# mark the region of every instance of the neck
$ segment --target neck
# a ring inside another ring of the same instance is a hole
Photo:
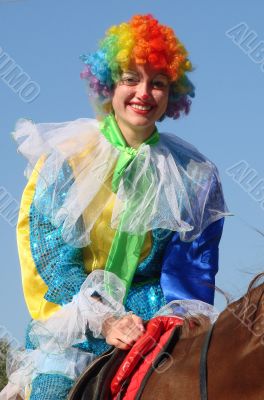
[[[122,134],[126,141],[129,146],[134,148],[136,149],[151,136],[155,129],[155,124],[154,126],[140,127],[133,127],[126,124],[121,120],[117,118],[116,119],[117,123],[122,133]]]

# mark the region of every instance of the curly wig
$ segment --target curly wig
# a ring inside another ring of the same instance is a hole
[[[122,72],[127,71],[132,63],[140,65],[148,64],[154,69],[161,70],[170,78],[170,86],[168,106],[166,111],[160,120],[164,119],[166,116],[175,119],[179,118],[181,112],[188,114],[190,109],[191,102],[190,97],[194,97],[194,86],[185,73],[193,70],[192,64],[188,58],[188,54],[184,46],[175,35],[172,29],[168,26],[162,25],[151,15],[136,15],[127,23],[122,23],[116,26],[113,26],[107,31],[104,39],[100,41],[98,50],[96,52],[80,56],[81,60],[85,63],[85,67],[81,74],[81,78],[88,81],[89,94],[99,117],[108,113],[112,110],[111,101],[115,85],[120,79]]]

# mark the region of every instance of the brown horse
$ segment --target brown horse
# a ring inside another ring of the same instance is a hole
[[[252,288],[260,276],[252,281],[246,295],[237,301],[229,305],[220,315],[213,330],[207,356],[207,378],[208,400],[264,400],[264,301],[263,297],[264,291],[264,284]],[[154,371],[146,385],[141,400],[148,400],[153,399],[153,392],[156,399],[173,400],[200,400],[200,357],[208,327],[202,323],[199,329],[195,332],[189,329],[189,325],[186,320],[181,336],[172,353],[174,361],[163,375]]]
[[[264,283],[256,286],[258,281],[264,274],[260,274],[252,281],[247,292],[241,299],[228,305],[226,309],[221,313],[213,328],[207,351],[203,354],[205,361],[205,366],[201,365],[201,351],[206,348],[205,343],[211,327],[206,318],[198,318],[195,328],[190,329],[190,321],[187,317],[182,328],[175,328],[179,331],[179,338],[171,353],[173,361],[169,360],[164,362],[162,366],[163,373],[153,367],[153,372],[145,383],[144,389],[140,396],[135,397],[135,399],[148,400],[160,399],[165,400],[200,400],[204,398],[211,400],[264,400]],[[94,366],[87,368],[70,395],[68,399],[89,400],[82,390],[78,392],[78,385],[84,387],[84,383],[89,386],[89,373],[93,372]],[[110,399],[109,395],[105,396],[88,397],[90,398]],[[201,396],[201,386],[203,391],[207,391],[205,397]],[[99,382],[103,387],[104,383],[100,377]],[[203,369],[207,367],[207,375]],[[203,372],[207,379],[202,378]],[[124,397],[120,395],[120,400]]]

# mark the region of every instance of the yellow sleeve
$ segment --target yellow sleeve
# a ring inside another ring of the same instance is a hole
[[[33,199],[39,171],[44,161],[44,157],[38,161],[28,182],[23,193],[22,197],[17,226],[17,243],[21,269],[23,290],[26,303],[30,314],[33,319],[45,319],[49,317],[61,307],[54,303],[49,302],[44,299],[44,296],[48,289],[48,287],[39,274],[35,265],[31,251],[30,240],[30,209]]]

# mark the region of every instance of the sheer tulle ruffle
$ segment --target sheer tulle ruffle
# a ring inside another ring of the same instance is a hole
[[[192,146],[174,135],[161,133],[159,143],[154,146],[142,145],[137,155],[123,175],[116,196],[111,189],[111,178],[120,152],[110,144],[99,131],[98,122],[92,119],[79,119],[74,121],[54,124],[35,124],[27,120],[19,120],[13,135],[20,145],[18,149],[29,161],[26,173],[27,177],[43,155],[43,162],[40,168],[35,200],[35,204],[40,211],[49,217],[54,226],[62,225],[62,234],[65,241],[76,247],[83,247],[90,243],[90,232],[95,222],[108,203],[114,200],[114,204],[111,224],[112,228],[135,234],[140,234],[157,228],[161,228],[179,232],[182,241],[192,241],[211,223],[229,214],[223,196],[221,184],[216,167]],[[72,169],[66,181],[58,179],[59,173],[64,168]],[[124,211],[128,206],[130,211],[122,221],[122,226],[119,224]]]
[[[88,353],[76,348],[68,348],[63,351],[50,353],[40,349],[32,350],[17,350],[9,353],[7,363],[8,364],[7,373],[9,379],[8,383],[0,393],[0,400],[16,400],[18,394],[22,400],[29,399],[29,395],[32,382],[39,374],[60,374],[74,380],[81,374],[88,364],[95,359],[95,355]]]

